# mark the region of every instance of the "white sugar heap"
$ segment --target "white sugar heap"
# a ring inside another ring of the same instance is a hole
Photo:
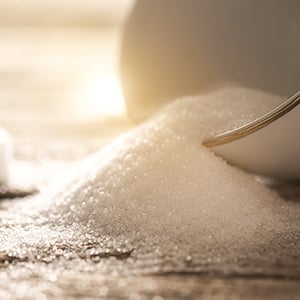
[[[179,100],[165,109],[151,120],[118,139],[113,143],[86,160],[59,180],[39,198],[23,205],[22,209],[29,217],[32,235],[21,240],[32,245],[39,244],[39,249],[43,249],[43,243],[55,243],[57,238],[62,243],[67,240],[69,249],[89,239],[95,239],[92,246],[99,251],[105,248],[108,256],[114,245],[129,250],[131,258],[129,265],[132,270],[159,271],[259,272],[264,265],[264,273],[273,272],[288,274],[300,271],[300,236],[299,203],[285,201],[265,187],[255,181],[254,177],[228,164],[201,145],[201,140],[210,132],[239,125],[266,111],[278,103],[279,99],[259,92],[240,89],[227,89],[205,96]],[[32,231],[34,224],[44,224],[39,228]],[[281,259],[285,261],[289,267],[285,268],[280,263]],[[0,236],[0,243],[6,245]]]

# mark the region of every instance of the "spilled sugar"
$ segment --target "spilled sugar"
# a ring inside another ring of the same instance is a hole
[[[225,89],[206,96],[178,100],[147,122],[121,137],[62,176],[40,196],[16,205],[2,217],[2,225],[0,229],[0,253],[8,253],[12,260],[55,262],[59,258],[71,261],[82,258],[99,263],[92,267],[110,271],[148,272],[191,271],[228,274],[237,273],[247,274],[260,273],[276,275],[300,276],[300,236],[299,203],[283,200],[278,195],[256,181],[253,176],[231,166],[202,146],[201,141],[207,135],[237,126],[265,112],[278,103],[280,99],[260,92],[241,89]],[[79,268],[80,264],[76,263],[72,267]]]

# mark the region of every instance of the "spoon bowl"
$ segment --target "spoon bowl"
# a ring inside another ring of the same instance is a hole
[[[232,164],[242,168],[250,172],[286,180],[300,180],[300,91],[299,91],[277,107],[253,121],[238,128],[225,132],[204,140],[203,144],[212,149],[213,152],[222,157]]]

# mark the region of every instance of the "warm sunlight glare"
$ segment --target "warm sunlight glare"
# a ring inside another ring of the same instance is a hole
[[[82,91],[79,96],[79,101],[77,109],[76,109],[79,114],[83,116],[90,117],[104,116],[107,117],[125,115],[125,105],[123,96],[119,81],[116,75],[110,74],[112,75],[100,75],[95,77],[88,81],[85,87],[83,87]]]

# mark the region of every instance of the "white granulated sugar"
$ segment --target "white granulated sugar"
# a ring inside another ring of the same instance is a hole
[[[30,252],[38,252],[41,257],[45,257],[50,249],[68,253],[69,257],[97,257],[102,269],[104,264],[116,266],[121,264],[120,270],[127,270],[147,272],[190,271],[225,273],[260,273],[263,267],[265,273],[292,275],[300,270],[300,236],[299,203],[285,200],[256,181],[253,176],[231,166],[201,145],[201,141],[208,134],[221,128],[236,126],[265,112],[279,102],[278,98],[255,91],[243,89],[227,89],[205,96],[178,100],[149,121],[121,137],[113,143],[84,161],[64,176],[40,196],[14,208],[20,210],[20,223],[24,223],[22,229],[15,229],[9,217],[2,222],[12,231],[0,236],[1,248],[14,249],[14,255],[18,255],[18,245],[32,245],[25,255],[30,256]],[[108,257],[122,258],[113,262]],[[282,266],[283,259],[291,268]],[[14,238],[7,241],[14,234]]]

